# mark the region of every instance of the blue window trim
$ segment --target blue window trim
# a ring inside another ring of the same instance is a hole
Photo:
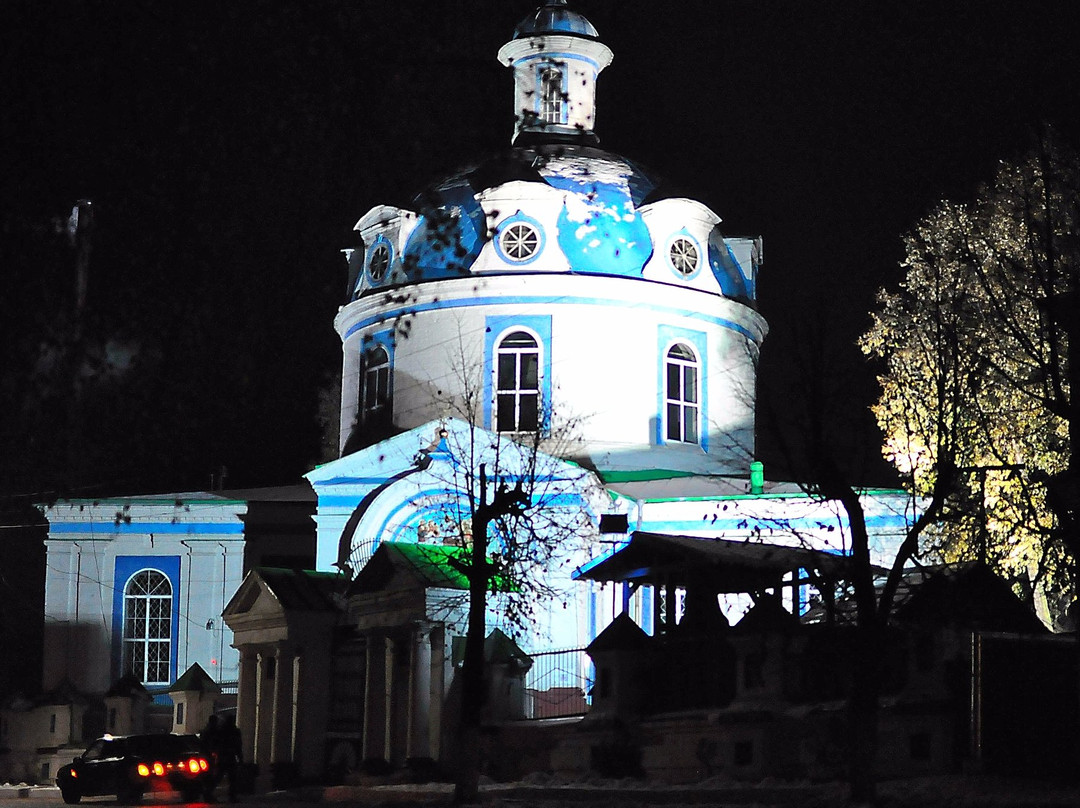
[[[695,278],[701,273],[703,265],[708,264],[708,256],[697,239],[685,227],[670,235],[665,246],[664,256],[670,271],[681,281],[689,281]],[[694,271],[688,275],[681,273],[675,266],[671,257],[671,247],[677,238],[682,238],[690,242],[694,247],[697,253],[697,261]]]
[[[524,214],[520,210],[504,219],[496,226],[492,241],[497,254],[505,262],[514,266],[524,266],[532,263],[538,259],[543,252],[546,245],[546,237],[544,229],[537,220]],[[523,260],[514,259],[504,253],[501,243],[501,234],[509,226],[518,222],[523,222],[534,228],[537,233],[539,241],[536,252],[530,257]]]
[[[172,588],[170,658],[169,665],[170,683],[175,682],[177,678],[177,656],[179,643],[180,607],[180,556],[116,556],[114,568],[112,629],[111,645],[113,678],[114,682],[121,675],[122,653],[124,595],[127,583],[137,573],[143,570],[154,570],[166,576]]]
[[[699,368],[699,446],[707,453],[709,449],[708,410],[708,392],[707,333],[666,325],[658,328],[657,379],[657,413],[654,437],[655,445],[693,445],[681,442],[667,441],[665,432],[666,358],[668,350],[676,343],[689,344],[697,356]]]
[[[494,397],[493,376],[495,365],[495,347],[498,341],[513,330],[525,330],[531,332],[538,340],[542,353],[541,404],[542,408],[541,425],[545,431],[550,426],[552,381],[551,336],[552,328],[550,315],[523,315],[519,316],[488,316],[485,321],[483,423],[485,428],[494,431],[493,416],[492,410]]]
[[[530,54],[514,61],[513,65],[515,69],[522,65],[527,65],[531,62],[538,61],[544,61],[556,65],[573,62],[580,62],[590,66],[593,70],[594,80],[599,71],[599,63],[595,60],[581,54],[567,51],[545,51],[541,53]]]
[[[366,253],[364,263],[364,274],[371,285],[386,283],[390,276],[396,255],[393,243],[384,235],[380,233],[373,241],[370,249]],[[388,261],[386,271],[382,277],[377,279],[372,276],[370,264],[376,249],[379,245],[385,245],[388,250]]]
[[[356,417],[358,421],[362,414],[362,395],[364,367],[364,355],[373,348],[380,347],[384,349],[388,358],[388,401],[392,415],[394,402],[395,352],[396,344],[395,331],[392,327],[363,335],[360,340],[358,362],[358,371],[360,375],[357,385],[357,396]]]

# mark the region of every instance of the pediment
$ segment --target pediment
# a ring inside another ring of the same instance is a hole
[[[244,615],[252,617],[268,617],[272,616],[283,617],[286,610],[256,569],[252,570],[248,574],[223,612],[223,618],[237,617]]]

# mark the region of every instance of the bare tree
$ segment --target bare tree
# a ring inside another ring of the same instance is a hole
[[[467,550],[450,561],[468,583],[467,623],[464,655],[461,670],[461,699],[458,728],[455,803],[473,802],[477,795],[482,749],[480,731],[486,694],[484,647],[494,592],[498,620],[514,635],[532,626],[541,607],[573,596],[569,574],[595,530],[588,501],[598,489],[591,473],[558,459],[568,454],[577,438],[577,419],[561,417],[548,402],[540,401],[537,423],[522,422],[514,432],[492,432],[476,426],[481,412],[484,389],[480,369],[468,366],[460,339],[451,365],[459,383],[459,395],[441,397],[446,414],[471,425],[467,429],[443,431],[442,438],[456,461],[442,466],[450,477],[442,481],[448,489],[460,492],[461,507],[448,521],[446,540]]]
[[[926,427],[941,436],[941,472],[924,492],[910,491],[912,517],[882,579],[881,569],[872,561],[871,542],[859,479],[864,470],[861,458],[865,448],[851,439],[866,433],[851,422],[857,415],[850,410],[851,380],[839,377],[834,368],[848,366],[836,354],[842,348],[829,339],[827,329],[805,324],[797,373],[787,378],[787,394],[782,397],[766,392],[761,413],[762,428],[770,433],[791,475],[808,495],[822,502],[835,502],[845,518],[850,562],[846,584],[847,592],[854,602],[855,629],[848,709],[847,773],[853,801],[872,803],[876,797],[879,714],[883,683],[887,679],[886,631],[905,566],[923,558],[922,540],[927,530],[946,515],[953,485],[955,465],[950,413],[944,408],[926,412]],[[946,365],[955,360],[956,343],[942,333],[926,347],[939,353],[939,362]],[[942,375],[932,382],[949,399],[943,388],[950,379]],[[782,411],[770,402],[784,400]]]

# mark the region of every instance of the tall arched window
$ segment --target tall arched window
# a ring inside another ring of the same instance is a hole
[[[390,359],[386,350],[382,345],[377,345],[364,352],[361,363],[358,420],[363,424],[383,423],[389,420],[391,415],[390,380]]]
[[[124,588],[123,671],[134,675],[146,685],[169,684],[171,677],[172,586],[168,578],[157,570],[143,570],[133,575]]]
[[[496,429],[501,432],[516,432],[535,431],[539,426],[540,382],[539,374],[540,360],[540,349],[535,337],[524,331],[515,331],[504,337],[497,346],[496,369]]]
[[[540,121],[551,124],[563,124],[564,91],[562,70],[552,67],[543,68],[540,75],[541,86],[540,105]]]
[[[675,344],[667,352],[665,362],[665,371],[666,435],[668,440],[691,443],[699,443],[698,419],[699,415],[699,368],[697,360],[692,350],[684,344]]]

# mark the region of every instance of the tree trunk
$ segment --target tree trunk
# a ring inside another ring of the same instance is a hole
[[[462,682],[462,697],[458,730],[457,768],[453,801],[455,805],[469,804],[477,802],[481,760],[481,712],[485,698],[484,679],[484,649],[486,622],[486,601],[489,582],[487,572],[487,535],[489,522],[485,470],[480,466],[480,503],[473,516],[473,531],[469,581],[469,609],[464,658],[461,672]]]
[[[878,745],[880,683],[882,672],[879,658],[883,650],[877,626],[859,626],[856,630],[856,644],[853,662],[852,690],[849,701],[849,733],[850,749],[848,759],[849,767],[848,778],[853,804],[875,804],[877,779],[876,764]]]

